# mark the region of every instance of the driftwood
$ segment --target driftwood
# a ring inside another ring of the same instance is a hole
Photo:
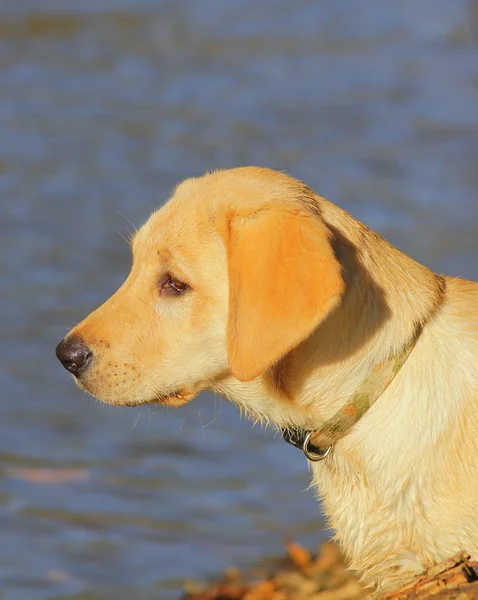
[[[358,600],[372,597],[371,592],[363,587],[346,567],[338,549],[334,544],[328,543],[323,545],[319,554],[315,556],[300,545],[292,543],[287,546],[288,556],[268,568],[257,569],[248,573],[241,573],[231,568],[220,581],[211,585],[192,583],[185,584],[186,594],[183,600]],[[433,567],[409,584],[390,594],[381,596],[373,595],[374,600],[418,600],[429,598],[436,600],[478,600],[478,563],[471,562],[467,554],[463,552]]]
[[[384,596],[379,600],[409,600],[431,598],[435,600],[478,600],[478,577],[476,569],[478,569],[478,562],[471,562],[470,557],[466,552],[462,552],[448,560],[432,567],[423,575],[389,595]]]

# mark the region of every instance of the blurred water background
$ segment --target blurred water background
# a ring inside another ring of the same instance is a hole
[[[278,0],[0,0],[0,390],[0,597],[4,600],[81,599],[178,599],[183,578],[205,578],[232,564],[243,567],[282,550],[287,535],[314,547],[328,535],[308,483],[307,467],[301,453],[239,418],[235,408],[207,394],[183,409],[112,409],[80,393],[54,357],[54,347],[67,331],[116,289],[127,274],[131,258],[124,238],[166,199],[177,181],[213,168],[253,164],[286,170],[356,216],[417,259],[439,271],[478,280],[478,5],[464,0],[374,0],[321,2]]]

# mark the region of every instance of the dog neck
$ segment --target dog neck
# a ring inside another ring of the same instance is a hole
[[[289,353],[264,375],[248,383],[242,383],[231,377],[227,377],[214,386],[215,391],[231,399],[254,419],[268,422],[279,427],[317,429],[347,402],[376,365],[390,356],[399,354],[417,330],[425,327],[442,301],[445,287],[443,279],[401,252],[342,210],[321,198],[315,197],[317,208],[333,235],[334,250],[343,268],[346,290],[341,303],[310,337]]]
[[[418,385],[410,386],[410,381],[419,382],[424,356],[429,356],[438,342],[433,333],[446,288],[444,280],[391,246],[384,240],[335,207],[330,210],[324,203],[322,213],[334,235],[335,251],[343,267],[346,291],[340,305],[314,333],[265,374],[248,383],[242,383],[232,377],[224,378],[215,390],[232,400],[255,420],[268,422],[280,428],[318,429],[347,403],[376,365],[390,356],[398,354],[420,328],[422,332],[409,358],[380,398],[337,443],[324,462],[312,463],[313,481],[319,493],[327,520],[346,550],[352,567],[364,573],[364,581],[372,585],[381,576],[376,569],[376,556],[388,549],[397,572],[401,572],[409,558],[402,553],[407,544],[399,540],[396,548],[389,547],[390,541],[382,531],[401,518],[413,518],[415,506],[407,507],[400,500],[403,490],[418,488],[423,472],[416,475],[417,481],[411,481],[410,475],[439,432],[422,434],[433,403],[430,389]],[[410,573],[419,572],[424,566],[410,550]],[[451,420],[446,407],[440,407],[440,428]],[[365,537],[356,524],[370,522],[371,537]],[[378,506],[384,518],[375,526],[372,519]],[[375,553],[370,550],[376,544]]]
[[[305,456],[313,462],[319,462],[325,459],[339,440],[347,434],[382,395],[393,381],[414,348],[421,331],[421,326],[398,355],[394,355],[376,365],[352,396],[339,410],[332,418],[327,421],[317,430],[282,429],[282,433],[285,441],[302,450]]]

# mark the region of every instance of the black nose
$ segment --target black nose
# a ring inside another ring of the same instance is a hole
[[[56,346],[56,356],[67,370],[76,376],[85,368],[91,355],[91,352],[81,339],[73,337],[74,338],[63,340]]]

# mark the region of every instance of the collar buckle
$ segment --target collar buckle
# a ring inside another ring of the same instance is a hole
[[[315,432],[310,430],[295,430],[284,428],[282,430],[283,439],[295,447],[301,450],[309,461],[314,462],[318,462],[324,460],[330,453],[332,449],[332,445],[329,445],[326,449],[322,449],[312,443],[311,439]]]
[[[318,462],[323,460],[327,458],[330,453],[332,449],[332,445],[329,445],[326,449],[322,449],[316,446],[311,443],[311,438],[314,432],[309,430],[306,435],[301,449],[308,460],[314,462]]]

